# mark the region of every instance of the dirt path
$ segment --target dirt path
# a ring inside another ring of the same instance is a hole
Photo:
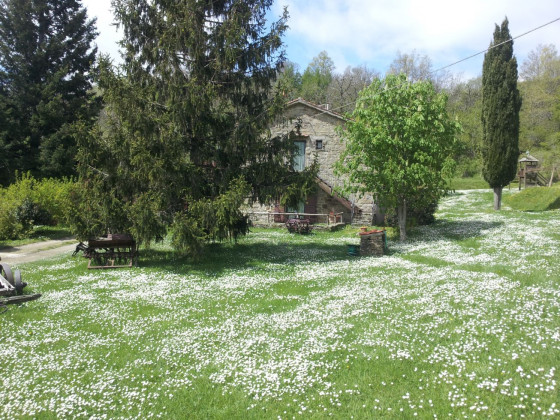
[[[73,238],[70,237],[57,240],[44,241],[30,244],[0,249],[0,255],[1,261],[11,264],[17,264],[31,262],[50,258],[61,254],[73,252],[78,242]]]

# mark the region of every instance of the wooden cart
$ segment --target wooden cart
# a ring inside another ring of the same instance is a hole
[[[0,313],[6,310],[5,305],[12,304],[21,303],[37,299],[42,296],[39,294],[23,295],[23,289],[27,284],[21,280],[21,274],[19,270],[12,271],[11,267],[5,263],[0,263]]]
[[[89,258],[88,269],[114,268],[131,267],[135,266],[137,262],[137,248],[136,243],[132,236],[128,234],[109,234],[105,237],[95,238],[87,241],[87,245],[83,243],[79,243],[74,254],[80,251],[84,251],[84,257]]]

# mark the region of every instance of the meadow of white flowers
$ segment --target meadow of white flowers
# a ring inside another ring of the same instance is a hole
[[[176,418],[183,399],[204,399],[209,387],[223,396],[224,405],[231,398],[243,399],[244,416],[259,418],[330,416],[341,418],[462,417],[522,418],[559,417],[558,371],[560,362],[560,212],[527,214],[508,210],[493,213],[488,191],[463,191],[442,200],[435,225],[415,229],[409,243],[389,242],[390,254],[383,257],[347,257],[345,243],[357,241],[355,233],[296,236],[279,231],[254,231],[217,264],[174,264],[113,271],[86,271],[84,261],[67,257],[21,267],[25,278],[44,297],[0,315],[0,418]]]

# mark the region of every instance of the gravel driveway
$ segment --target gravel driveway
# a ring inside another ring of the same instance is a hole
[[[2,262],[17,265],[17,264],[31,262],[50,258],[61,254],[73,252],[78,242],[71,237],[53,240],[39,242],[25,245],[3,248],[0,249],[0,258]]]

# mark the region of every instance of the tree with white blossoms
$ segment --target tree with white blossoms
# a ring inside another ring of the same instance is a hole
[[[337,165],[338,173],[349,175],[344,190],[355,193],[371,193],[388,208],[396,208],[401,241],[406,239],[407,204],[412,201],[420,205],[431,202],[443,195],[448,188],[447,178],[453,175],[454,163],[452,156],[456,146],[456,136],[460,130],[460,125],[449,117],[446,110],[447,98],[445,94],[436,92],[432,83],[425,81],[411,83],[402,75],[389,75],[383,80],[377,79],[360,93],[357,104],[341,134],[346,143],[346,148]]]

